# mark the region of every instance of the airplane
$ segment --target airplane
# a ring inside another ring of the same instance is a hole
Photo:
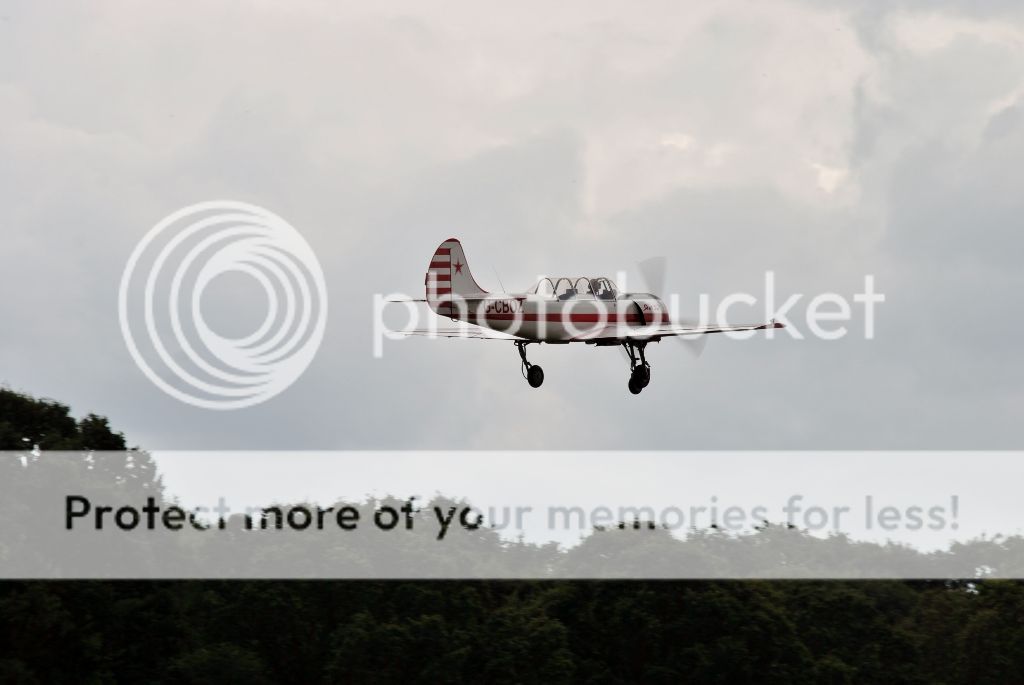
[[[652,368],[645,355],[646,344],[666,338],[680,336],[691,338],[713,333],[784,328],[783,324],[773,320],[765,324],[729,326],[701,326],[671,323],[666,304],[656,294],[620,292],[613,281],[606,277],[544,277],[530,291],[519,293],[492,293],[483,289],[473,277],[460,241],[450,237],[439,245],[430,260],[425,277],[426,297],[405,302],[424,302],[438,315],[461,323],[462,327],[445,330],[426,329],[402,331],[408,335],[514,341],[521,358],[521,370],[531,388],[539,388],[544,382],[542,367],[527,361],[526,345],[583,343],[596,346],[623,346],[628,356],[630,365],[629,392],[636,395],[650,384]]]

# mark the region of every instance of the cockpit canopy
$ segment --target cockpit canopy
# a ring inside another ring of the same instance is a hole
[[[547,277],[542,279],[532,291],[536,294],[560,300],[579,299],[587,298],[591,299],[612,300],[616,299],[618,291],[614,283],[607,277],[582,277]]]

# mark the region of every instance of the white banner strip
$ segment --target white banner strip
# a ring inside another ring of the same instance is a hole
[[[379,451],[282,452],[0,453],[0,578],[916,578],[1019,577],[1024,566],[1024,503],[1018,494],[1022,452],[811,452],[639,452]]]

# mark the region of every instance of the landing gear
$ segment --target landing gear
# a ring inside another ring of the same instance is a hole
[[[631,393],[635,395],[640,393],[650,383],[651,375],[651,368],[644,355],[646,343],[623,342],[623,346],[629,356],[630,362],[630,378],[628,384],[628,388]]]
[[[538,388],[542,385],[544,378],[544,374],[541,367],[530,363],[527,359],[525,351],[525,346],[529,343],[516,340],[515,344],[519,352],[522,362],[522,372],[531,387]]]

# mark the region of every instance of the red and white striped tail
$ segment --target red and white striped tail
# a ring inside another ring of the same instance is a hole
[[[487,294],[476,282],[469,269],[460,241],[450,237],[439,246],[432,257],[425,277],[426,299],[431,309],[438,313],[450,315],[452,311],[451,302],[453,296],[469,299],[481,297]]]

